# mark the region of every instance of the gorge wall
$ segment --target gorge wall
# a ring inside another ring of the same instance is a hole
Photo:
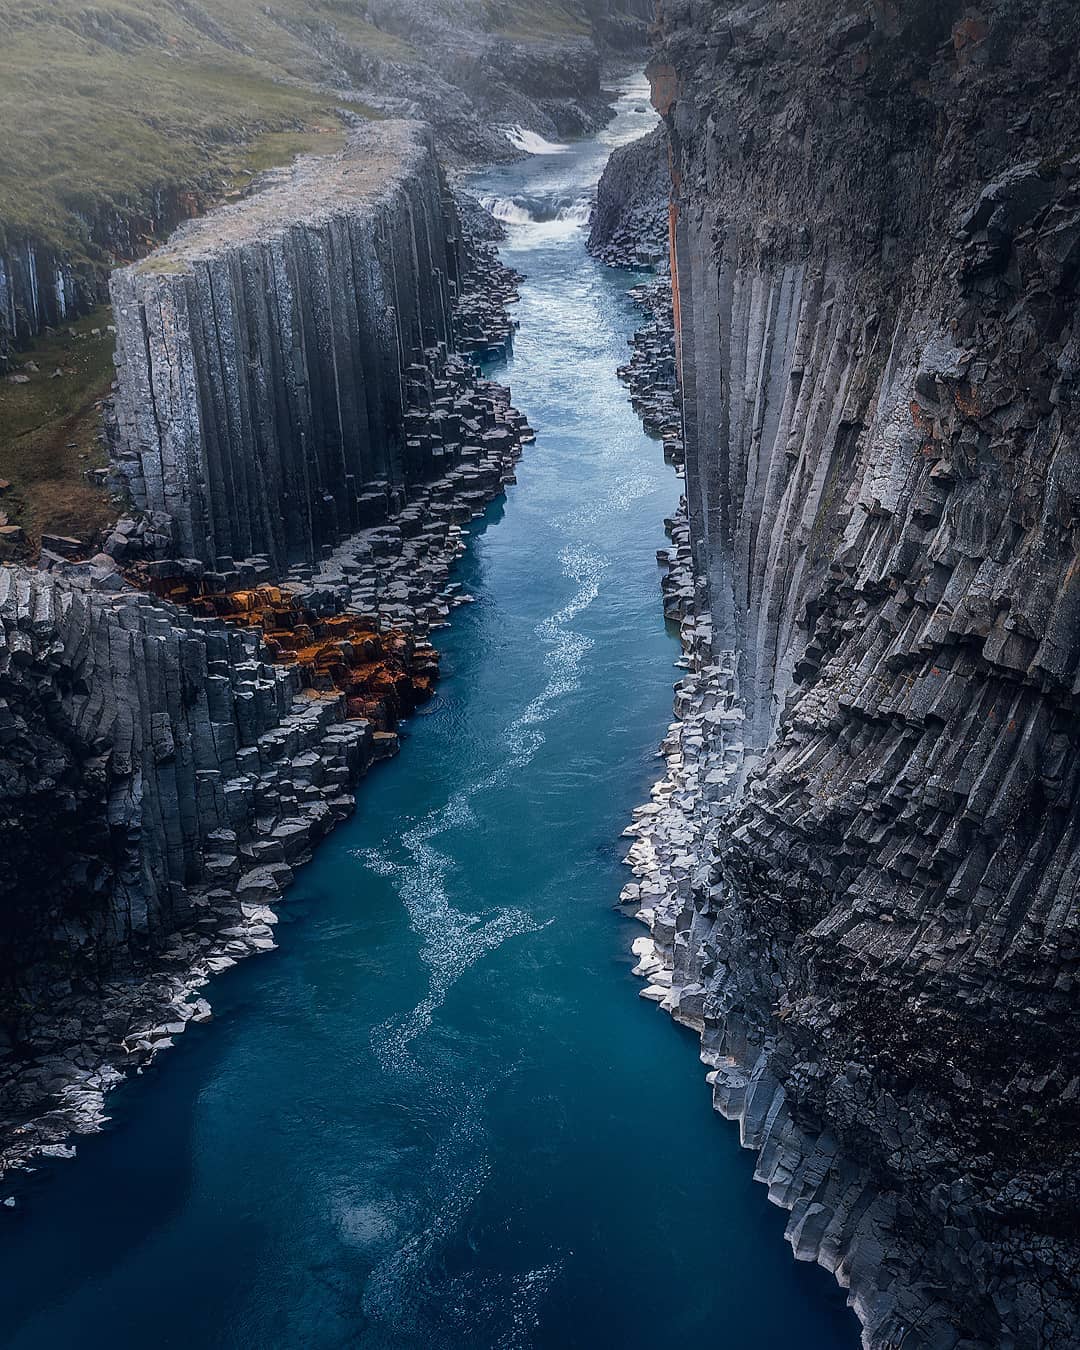
[[[210,1011],[195,993],[214,972],[272,944],[270,908],[320,837],[354,807],[350,788],[369,765],[396,750],[398,719],[428,695],[439,663],[428,636],[450,613],[449,569],[462,547],[461,528],[510,482],[527,428],[501,389],[451,348],[506,340],[513,279],[464,242],[427,129],[393,121],[361,130],[338,156],[303,162],[264,194],[189,226],[145,264],[114,279],[120,337],[114,470],[130,484],[138,515],[119,522],[105,552],[84,563],[43,554],[41,569],[0,565],[0,1089],[0,1172],[43,1151],[64,1152],[69,1132],[100,1128],[105,1090]]]
[[[822,1261],[850,1288],[868,1347],[1066,1347],[1080,1344],[1077,1164],[1080,1146],[1077,969],[1080,905],[1077,536],[1080,207],[1078,13],[1070,3],[737,4],[664,0],[651,77],[672,145],[674,278],[689,512],[670,557],[693,671],[680,689],[667,778],[635,825],[633,899],[653,931],[638,949],[651,996],[700,1033],[717,1107],[737,1120],[773,1198],[792,1211],[787,1233],[799,1257]]]
[[[118,330],[118,471],[136,508],[169,516],[178,555],[213,565],[218,557],[264,556],[279,573],[286,561],[310,560],[345,531],[382,520],[406,483],[433,473],[432,439],[424,426],[406,427],[407,379],[424,374],[424,350],[451,344],[451,292],[459,287],[458,239],[446,228],[453,213],[431,139],[410,123],[356,131],[345,151],[331,160],[310,159],[254,198],[192,222],[146,262],[114,272],[110,288]]]
[[[592,253],[613,266],[647,269],[666,264],[668,259],[668,218],[671,179],[666,131],[661,124],[650,134],[615,149],[607,162],[598,187],[596,204],[591,217],[588,247]]]

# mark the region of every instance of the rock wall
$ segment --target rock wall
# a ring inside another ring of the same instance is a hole
[[[342,728],[343,708],[305,699],[293,668],[268,664],[255,634],[200,619],[125,585],[116,570],[103,562],[54,573],[0,567],[0,718],[3,722],[4,855],[0,877],[4,934],[19,959],[3,962],[4,1018],[10,1035],[26,1032],[18,1009],[40,1008],[56,987],[50,982],[57,967],[87,965],[82,974],[135,964],[196,916],[199,892],[237,874],[238,849],[253,836],[256,796],[264,812],[277,815],[272,787],[283,736],[293,735],[304,750],[321,748],[342,795],[350,778],[325,733],[361,744],[358,728]]]
[[[122,326],[118,460],[145,512],[117,526],[107,552],[81,563],[43,554],[42,570],[0,565],[0,1083],[0,1174],[43,1150],[67,1150],[67,1134],[101,1127],[105,1091],[210,1010],[193,992],[239,957],[272,947],[270,907],[323,834],[351,811],[357,776],[397,748],[397,721],[428,693],[439,662],[429,638],[455,603],[448,572],[463,547],[460,528],[504,489],[529,431],[504,389],[481,379],[472,363],[447,351],[459,330],[468,349],[507,342],[513,277],[463,243],[427,134],[412,124],[392,123],[361,134],[341,157],[305,165],[264,195],[185,230],[144,268],[116,278]],[[453,306],[460,274],[465,313]]]
[[[690,583],[682,585],[695,666],[681,704],[661,816],[679,830],[639,822],[638,883],[655,944],[643,965],[663,1006],[700,1031],[717,1107],[736,1118],[774,1200],[792,1210],[788,1233],[799,1257],[823,1261],[849,1288],[869,1346],[1062,1347],[1080,1344],[1076,1170],[1080,1145],[1077,966],[1080,919],[1077,751],[1076,497],[1078,438],[1076,293],[1080,251],[1080,160],[1075,159],[1078,14],[1069,3],[832,5],[806,0],[755,7],[667,0],[651,76],[673,145],[675,302],[685,439]],[[695,866],[685,864],[686,829],[699,838]]]
[[[591,18],[599,41],[605,46],[620,51],[644,51],[647,45],[649,29],[655,17],[656,9],[655,0],[586,0],[585,7]]]
[[[648,269],[666,265],[668,257],[668,216],[671,180],[666,129],[661,124],[652,133],[612,151],[597,188],[597,201],[591,218],[588,245],[590,252],[611,265],[633,269]]]
[[[410,123],[385,123],[356,132],[345,151],[331,160],[304,160],[277,184],[247,201],[191,222],[148,260],[114,273],[110,287],[118,329],[118,470],[136,507],[171,517],[178,554],[209,564],[263,554],[278,572],[290,561],[313,560],[322,546],[379,517],[407,484],[433,472],[429,448],[405,426],[409,367],[422,368],[425,349],[451,342],[451,304],[458,282],[456,223],[429,133]]]
[[[147,194],[140,205],[123,206],[111,203],[96,213],[84,212],[80,216],[85,236],[82,257],[77,259],[25,229],[6,229],[0,219],[0,372],[8,368],[13,349],[29,345],[48,327],[55,327],[85,313],[108,299],[107,271],[111,259],[135,257],[205,205],[209,193],[195,185],[188,191],[166,186]]]

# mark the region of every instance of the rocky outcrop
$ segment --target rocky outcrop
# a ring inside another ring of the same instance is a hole
[[[597,21],[610,12],[634,7],[641,0],[600,0],[597,5],[550,3],[546,0],[527,6],[508,0],[433,3],[429,0],[375,0],[370,6],[371,20],[383,31],[397,35],[416,53],[411,71],[399,65],[397,82],[381,79],[376,97],[391,112],[411,104],[410,115],[419,115],[437,127],[441,149],[452,162],[505,157],[507,147],[501,128],[517,123],[551,139],[594,131],[609,116],[600,81],[600,53],[605,40]]]
[[[636,304],[648,317],[648,322],[635,331],[631,339],[632,352],[630,361],[618,370],[618,376],[629,386],[632,405],[642,421],[645,430],[663,441],[665,457],[682,470],[685,460],[682,432],[681,399],[677,380],[674,335],[674,319],[670,278],[665,278],[633,289],[629,293]]]
[[[613,150],[598,184],[596,204],[590,221],[589,252],[610,265],[631,269],[648,270],[666,266],[668,255],[668,217],[671,182],[666,128],[662,124],[646,136]]]
[[[289,561],[313,560],[321,546],[381,516],[406,484],[432,473],[431,447],[406,424],[407,382],[423,371],[424,350],[451,343],[451,302],[457,292],[459,264],[453,214],[429,134],[409,122],[359,129],[341,155],[306,161],[256,197],[189,223],[147,261],[114,273],[111,289],[118,330],[118,473],[138,510],[162,512],[173,520],[178,555],[214,565],[217,559],[264,555],[278,572]]]
[[[43,555],[43,570],[0,565],[0,1055],[0,1171],[45,1150],[65,1150],[68,1132],[100,1128],[106,1089],[210,1011],[195,991],[241,956],[273,947],[271,904],[323,834],[353,809],[350,788],[369,765],[395,751],[397,720],[428,694],[439,660],[429,640],[456,600],[448,572],[462,548],[462,526],[503,490],[529,431],[502,388],[480,378],[471,362],[453,354],[457,277],[467,278],[469,343],[494,347],[508,338],[512,280],[497,270],[485,291],[481,262],[465,248],[427,136],[414,125],[391,123],[360,136],[339,159],[304,165],[284,183],[181,234],[141,272],[121,275],[118,463],[145,513],[117,525],[107,552],[81,564]]]
[[[799,1258],[821,1260],[849,1288],[869,1346],[1060,1347],[1078,1345],[1076,1176],[1080,1139],[1077,978],[1077,628],[1071,600],[1078,548],[1072,503],[1078,428],[1075,313],[1080,244],[1080,161],[1075,160],[1077,13],[1065,3],[837,7],[807,0],[774,6],[698,5],[661,4],[663,44],[651,72],[673,145],[675,306],[685,436],[689,579],[675,586],[693,639],[665,781],[635,828],[636,899],[653,934],[639,954],[654,997],[700,1034],[717,1108],[737,1119],[772,1198],[792,1211],[787,1233]]]

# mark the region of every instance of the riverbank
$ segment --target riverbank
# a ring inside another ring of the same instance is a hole
[[[794,1265],[739,1149],[702,1100],[694,1046],[640,1000],[615,899],[624,880],[617,836],[655,774],[655,732],[669,720],[676,639],[656,605],[656,553],[679,492],[657,442],[645,436],[615,373],[640,318],[626,292],[635,279],[600,267],[587,255],[579,199],[588,200],[609,146],[588,140],[478,183],[477,190],[537,203],[536,217],[510,225],[502,259],[524,274],[513,353],[486,368],[487,377],[511,384],[538,437],[516,468],[520,485],[472,526],[454,578],[473,598],[439,634],[440,680],[434,697],[402,727],[407,749],[362,786],[357,812],[323,843],[278,906],[277,951],[218,976],[206,991],[216,1022],[190,1028],[156,1070],[122,1085],[110,1102],[118,1127],[83,1142],[78,1167],[44,1168],[31,1178],[32,1198],[0,1233],[13,1294],[6,1308],[12,1350],[84,1339],[87,1349],[224,1344],[225,1338],[309,1350],[349,1343],[446,1350],[474,1344],[571,1350],[609,1343],[645,1350],[660,1328],[702,1343],[719,1327],[749,1350],[796,1342],[806,1350],[841,1350],[852,1343],[852,1318],[823,1272]],[[631,134],[648,107],[630,90],[607,137]],[[648,1270],[627,1299],[626,1258]]]

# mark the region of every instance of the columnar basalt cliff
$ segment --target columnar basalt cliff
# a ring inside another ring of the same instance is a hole
[[[288,0],[272,9],[242,1],[210,12],[188,0],[137,0],[124,8],[92,5],[76,11],[14,2],[0,20],[0,115],[9,124],[0,220],[0,372],[34,336],[105,301],[109,267],[144,255],[179,223],[234,189],[247,164],[266,162],[266,135],[291,137],[350,125],[374,115],[423,119],[437,129],[440,152],[455,164],[475,164],[516,154],[506,131],[522,126],[549,138],[593,131],[608,113],[600,85],[600,53],[610,45],[642,48],[653,0],[540,0],[528,5],[509,0],[374,0],[360,7],[323,4],[318,0]],[[128,138],[133,145],[130,157],[111,153]],[[41,144],[48,146],[44,163],[31,158]],[[43,97],[42,90],[56,88],[63,98]]]
[[[462,325],[468,347],[507,340],[512,277],[497,271],[485,282],[462,233],[427,132],[407,122],[363,130],[338,157],[305,163],[262,196],[215,214],[115,281],[121,334],[115,469],[129,482],[140,516],[119,522],[105,553],[81,564],[43,555],[43,570],[0,565],[0,1070],[0,1171],[42,1151],[65,1152],[69,1132],[99,1128],[105,1090],[210,1011],[195,991],[240,956],[272,947],[270,907],[321,836],[352,809],[351,787],[369,765],[397,749],[397,721],[429,693],[439,660],[428,639],[455,602],[448,572],[462,548],[462,526],[503,490],[529,431],[503,390],[450,350]],[[454,312],[461,282],[468,292],[466,323]]]
[[[658,125],[653,132],[613,151],[606,165],[598,187],[596,204],[590,223],[589,250],[613,266],[648,269],[666,264],[668,256],[668,221],[670,190],[669,154],[665,127]]]
[[[627,892],[653,930],[639,949],[651,996],[700,1033],[718,1110],[737,1118],[774,1200],[792,1210],[788,1233],[798,1256],[827,1264],[849,1288],[869,1346],[1060,1347],[1080,1345],[1077,1161],[1080,1154],[1078,722],[1076,293],[1080,253],[1078,13],[1070,3],[841,5],[805,0],[750,6],[668,0],[651,76],[673,147],[675,300],[686,453],[688,527],[672,557],[693,671],[681,689],[666,778],[633,828],[636,882]]]
[[[136,507],[170,517],[178,554],[212,564],[219,557],[265,556],[278,571],[288,561],[310,560],[346,531],[382,518],[407,483],[432,474],[432,447],[407,427],[408,379],[424,372],[424,350],[451,344],[451,300],[458,287],[458,241],[447,228],[452,212],[429,134],[407,122],[360,129],[340,156],[305,161],[255,198],[189,223],[147,261],[114,273],[111,290],[118,331],[120,473]]]

